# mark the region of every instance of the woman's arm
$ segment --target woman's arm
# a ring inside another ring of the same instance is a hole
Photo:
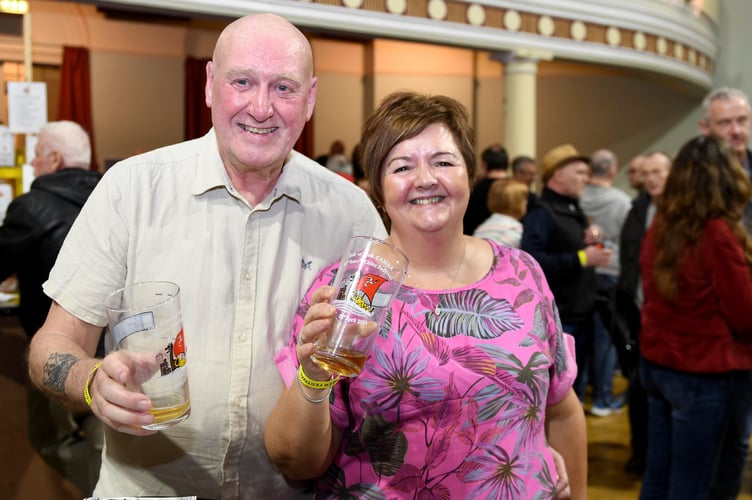
[[[328,389],[313,389],[305,386],[297,379],[282,394],[277,404],[269,416],[265,430],[265,447],[270,460],[287,477],[300,480],[319,477],[327,470],[340,446],[342,438],[341,432],[333,426],[329,411]],[[323,381],[330,379],[330,374],[316,365],[310,358],[315,340],[326,332],[334,315],[334,306],[328,303],[334,292],[333,287],[320,287],[312,294],[310,307],[307,313],[299,337],[301,341],[297,347],[297,356],[305,374],[310,380]],[[323,399],[319,402],[311,402]]]
[[[546,433],[549,444],[563,456],[566,465],[571,491],[571,499],[576,500],[587,498],[587,443],[585,418],[583,408],[574,392],[571,388],[569,392],[561,402],[547,407],[546,418]]]

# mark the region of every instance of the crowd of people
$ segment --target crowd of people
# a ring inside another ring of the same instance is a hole
[[[452,97],[404,91],[388,94],[368,118],[350,157],[340,140],[315,161],[292,150],[317,102],[310,43],[296,27],[277,15],[255,13],[230,23],[220,35],[206,70],[206,97],[214,126],[204,137],[133,156],[116,164],[103,176],[91,171],[89,137],[73,122],[52,122],[41,130],[33,164],[38,177],[29,193],[12,202],[0,231],[0,278],[16,272],[22,292],[21,320],[29,337],[30,412],[48,434],[29,428],[38,452],[94,497],[195,495],[199,498],[479,497],[512,499],[587,498],[586,412],[601,418],[628,406],[633,453],[625,469],[644,477],[640,499],[734,499],[740,490],[752,424],[752,196],[749,148],[750,101],[739,89],[719,88],[705,97],[699,131],[673,155],[660,151],[642,151],[628,162],[626,177],[634,198],[615,185],[620,166],[614,152],[601,148],[588,155],[564,142],[540,157],[510,156],[501,144],[489,145],[476,165],[476,143],[467,110]],[[112,345],[104,307],[105,296],[124,285],[155,279],[180,284],[192,409],[186,422],[158,432],[141,427],[153,423],[150,401],[133,381],[138,367]],[[347,241],[356,234],[377,237],[402,250],[410,261],[407,275],[358,377],[336,380],[310,357],[335,316],[331,283]],[[61,460],[61,449],[80,443],[85,467]],[[615,396],[612,385],[617,368],[629,379],[626,398]]]

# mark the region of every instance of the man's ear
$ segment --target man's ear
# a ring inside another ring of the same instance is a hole
[[[700,119],[698,123],[699,127],[700,130],[703,135],[709,135],[709,130],[708,121],[706,117],[704,117]]]
[[[53,166],[52,171],[56,172],[60,170],[64,167],[64,163],[62,154],[56,150],[49,154]]]

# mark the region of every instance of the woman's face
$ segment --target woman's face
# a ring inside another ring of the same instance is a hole
[[[445,230],[463,232],[463,218],[468,202],[470,189],[466,164],[451,132],[442,124],[432,124],[419,134],[396,145],[386,157],[382,178],[384,208],[391,220],[391,234],[408,236],[415,231],[430,233]]]

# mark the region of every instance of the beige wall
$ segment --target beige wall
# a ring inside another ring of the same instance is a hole
[[[183,140],[184,114],[184,93],[183,62],[177,58],[148,56],[95,51],[91,55],[91,76],[92,104],[97,155],[102,166],[104,159],[124,158],[133,154]]]
[[[314,38],[313,43],[315,71],[319,81],[316,111],[313,116],[315,155],[325,154],[334,140],[343,140],[349,152],[358,141],[362,124],[370,110],[391,92],[408,89],[433,94],[445,94],[455,98],[467,107],[477,132],[479,150],[493,142],[501,142],[503,123],[503,92],[502,65],[490,59],[488,54],[469,50],[387,40],[379,40],[369,43],[325,40]]]
[[[363,84],[365,61],[365,46],[359,42],[336,41],[314,38],[311,42],[314,54],[314,70],[318,79],[317,101],[313,117],[314,133],[314,156],[328,153],[331,143],[337,139],[344,142],[348,156],[359,139],[361,127],[364,119],[364,88]]]

